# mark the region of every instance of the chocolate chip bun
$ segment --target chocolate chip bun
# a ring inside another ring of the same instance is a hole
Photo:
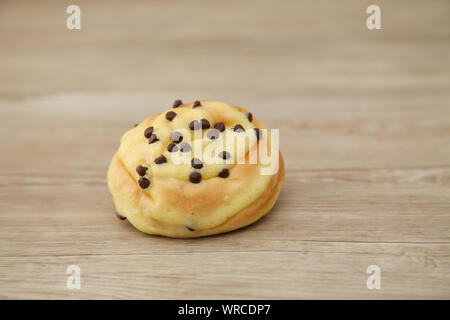
[[[243,108],[219,102],[203,100],[185,104],[176,99],[171,110],[149,118],[125,133],[121,139],[120,147],[113,157],[108,170],[108,185],[119,217],[126,219],[135,227],[144,233],[180,238],[201,237],[230,231],[249,225],[264,216],[274,205],[280,193],[284,178],[284,163],[275,138],[275,134],[265,128],[253,115]]]

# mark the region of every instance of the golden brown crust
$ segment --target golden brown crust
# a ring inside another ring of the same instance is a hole
[[[281,191],[285,172],[283,159],[280,152],[279,172],[271,178],[269,185],[261,196],[249,206],[239,212],[222,224],[218,226],[208,229],[190,231],[186,226],[176,225],[171,225],[157,220],[151,217],[145,217],[141,210],[134,214],[128,214],[121,211],[121,204],[116,202],[116,209],[120,215],[125,217],[137,228],[143,232],[177,238],[184,238],[199,237],[232,231],[248,225],[256,221],[268,213],[275,203]],[[132,206],[138,204],[141,206],[145,206],[147,202],[152,200],[139,188],[134,179],[127,172],[117,155],[115,154],[109,167],[108,177],[114,176],[114,179],[108,179],[110,189],[128,195],[127,200]]]

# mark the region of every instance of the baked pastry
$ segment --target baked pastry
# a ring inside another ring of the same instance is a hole
[[[179,238],[199,237],[231,231],[248,225],[256,221],[266,214],[274,205],[280,193],[284,178],[284,162],[273,135],[250,113],[243,108],[219,102],[203,100],[185,104],[176,99],[170,111],[150,117],[124,134],[121,139],[120,147],[113,157],[108,170],[108,184],[118,215],[126,219],[141,232]],[[263,155],[272,155],[270,161]]]

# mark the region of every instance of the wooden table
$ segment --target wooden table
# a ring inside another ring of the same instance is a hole
[[[374,1],[170,1],[96,2],[76,0],[82,11],[82,30],[66,30],[65,2],[1,2],[0,7],[0,298],[135,298],[140,299],[195,298],[344,298],[386,299],[391,298],[450,298],[450,26],[448,1],[375,1],[382,9],[382,30],[368,31],[365,23],[367,6]],[[106,184],[106,169],[123,132],[149,115],[166,110],[177,97],[184,100],[213,99],[247,107],[270,128],[278,128],[287,169],[285,185],[275,209],[257,224],[239,231],[203,239],[180,240],[144,235],[125,222],[117,220]],[[81,290],[66,289],[67,267],[74,264],[81,268]],[[381,270],[381,290],[369,290],[366,286],[368,265],[378,265]]]

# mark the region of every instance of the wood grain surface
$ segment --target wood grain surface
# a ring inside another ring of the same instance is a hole
[[[1,1],[0,10],[0,299],[32,298],[79,299],[111,298],[156,299],[307,298],[450,299],[450,1],[113,1],[76,1]],[[181,240],[144,235],[116,217],[106,183],[106,169],[124,131],[151,115],[166,110],[177,97],[186,100],[213,99],[247,107],[268,127],[280,129],[281,149],[286,161],[286,181],[278,202],[270,214],[254,225],[235,232],[201,239]],[[375,2],[382,9],[382,30],[369,31],[365,24],[367,6]],[[78,3],[82,12],[82,29],[71,31],[65,27],[67,5]],[[73,263],[81,267],[81,290],[66,289],[66,268]],[[375,264],[381,268],[381,290],[368,290],[366,268]]]

